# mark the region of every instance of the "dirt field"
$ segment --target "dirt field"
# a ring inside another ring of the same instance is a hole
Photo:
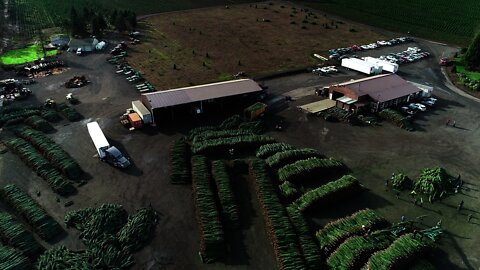
[[[287,2],[272,2],[273,4],[264,3],[229,6],[228,10],[222,7],[164,14],[148,18],[140,24],[145,37],[141,38],[143,44],[131,46],[129,62],[144,73],[146,78],[152,82],[159,89],[167,89],[194,84],[198,84],[212,81],[229,79],[231,75],[244,70],[249,77],[283,70],[311,66],[319,61],[311,56],[315,53],[325,54],[328,49],[375,41],[381,38],[382,36],[360,25],[334,20],[320,12],[308,12]],[[330,29],[324,29],[325,22]],[[357,32],[350,32],[353,28]]]
[[[407,132],[387,123],[375,128],[355,127],[340,123],[331,123],[304,114],[295,107],[319,99],[313,93],[313,87],[363,77],[357,73],[343,70],[337,75],[320,77],[307,73],[265,81],[271,94],[272,112],[265,117],[269,135],[298,147],[314,147],[325,155],[343,160],[368,191],[330,209],[321,209],[309,216],[318,228],[330,221],[366,207],[378,210],[392,222],[399,221],[401,214],[411,219],[425,214],[424,224],[433,225],[441,219],[443,227],[446,231],[438,252],[429,256],[439,269],[478,269],[480,265],[478,237],[480,233],[479,175],[478,158],[480,125],[477,121],[480,109],[477,103],[452,93],[445,85],[437,61],[439,55],[454,48],[420,42],[419,46],[433,53],[433,58],[400,68],[400,75],[412,81],[433,83],[439,102],[435,108],[417,116],[415,121],[421,130],[416,132]],[[39,79],[37,84],[31,86],[34,96],[28,101],[40,103],[47,98],[63,100],[68,92],[73,92],[82,102],[75,107],[86,117],[82,122],[70,123],[65,120],[54,127],[58,130],[51,137],[76,159],[88,175],[89,182],[78,190],[78,194],[58,202],[46,184],[10,152],[0,155],[0,185],[15,183],[29,191],[34,197],[37,190],[42,194],[38,200],[56,220],[62,223],[66,211],[107,203],[121,203],[129,212],[150,204],[161,213],[161,219],[151,244],[136,254],[136,265],[131,269],[275,269],[274,255],[266,236],[262,218],[246,175],[237,175],[235,190],[242,195],[240,210],[242,222],[237,244],[230,247],[239,257],[224,264],[202,265],[198,257],[198,236],[191,195],[191,187],[171,185],[168,180],[168,147],[172,141],[186,133],[191,127],[216,122],[221,118],[204,117],[178,123],[174,126],[164,126],[131,133],[119,124],[118,117],[139,94],[122,77],[114,74],[114,67],[106,63],[107,54],[92,54],[80,57],[70,53],[59,57],[68,62],[71,68],[62,74]],[[414,178],[424,166],[444,166],[453,175],[460,174],[466,183],[460,193],[435,204],[425,203],[423,208],[414,207],[404,193],[397,200],[392,192],[385,192],[383,183],[391,173],[401,171]],[[86,128],[86,123],[93,120],[99,121],[108,139],[131,157],[135,166],[127,171],[121,171],[99,161]],[[74,75],[85,75],[92,83],[85,87],[73,90],[66,90],[61,84]],[[68,235],[57,243],[73,249],[84,248],[75,231],[69,230]],[[189,78],[165,76],[163,84],[170,80],[179,84],[188,84]],[[279,132],[272,129],[279,119],[284,119],[286,130]],[[377,54],[403,50],[396,46],[371,52]],[[447,119],[456,119],[457,128],[444,126]],[[212,69],[201,75],[211,80],[217,76]],[[277,4],[267,10],[251,8],[251,12],[272,12],[273,7],[280,8]],[[465,209],[459,212],[455,208],[461,200],[465,200]],[[286,104],[282,95],[294,96],[295,101]],[[66,208],[62,204],[67,200],[74,200],[74,206]],[[465,222],[467,214],[473,214],[472,223]],[[182,69],[174,72],[188,76]],[[306,54],[304,60],[308,62],[310,57]],[[267,65],[260,60],[258,65]]]

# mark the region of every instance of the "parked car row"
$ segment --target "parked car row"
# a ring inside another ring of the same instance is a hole
[[[419,102],[415,103],[411,103],[406,106],[401,107],[401,110],[409,115],[413,115],[417,113],[419,111],[426,111],[428,106],[429,107],[433,107],[438,99],[431,97],[425,97],[427,98],[422,98]]]
[[[349,47],[344,48],[330,49],[329,51],[330,55],[329,58],[332,59],[336,59],[342,56],[343,55],[348,54],[353,52],[366,50],[375,49],[382,46],[390,46],[399,44],[413,41],[413,39],[409,37],[398,37],[400,38],[395,38],[388,40],[382,40],[368,44],[362,45],[353,45]]]
[[[312,72],[313,74],[322,75],[334,73],[337,73],[338,71],[335,66],[328,66],[324,67],[321,67],[313,69]]]
[[[414,62],[422,59],[426,57],[430,56],[430,53],[426,51],[422,51],[420,48],[416,47],[408,47],[405,51],[397,53],[391,53],[387,55],[383,55],[379,57],[379,59],[388,61],[393,63],[402,64]]]

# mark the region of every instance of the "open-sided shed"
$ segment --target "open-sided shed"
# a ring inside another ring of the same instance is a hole
[[[235,105],[246,106],[250,105],[256,101],[258,96],[263,90],[256,82],[250,79],[241,79],[180,88],[168,90],[142,94],[141,99],[142,103],[154,114],[155,121],[158,125],[158,117],[168,114],[171,119],[178,113],[191,113],[198,114],[210,111],[220,111]]]

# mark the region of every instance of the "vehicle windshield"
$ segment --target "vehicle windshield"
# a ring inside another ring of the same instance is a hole
[[[112,147],[107,150],[111,155],[112,156],[115,158],[119,158],[122,157],[122,153],[117,149],[114,147]]]

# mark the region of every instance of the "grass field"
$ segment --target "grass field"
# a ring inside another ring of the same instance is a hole
[[[395,1],[373,0],[322,0],[318,1],[299,1],[303,4],[353,20],[374,26],[404,33],[410,32],[411,35],[435,40],[444,41],[462,46],[468,43],[473,36],[474,31],[479,29],[480,25],[480,21],[478,15],[480,12],[480,3],[476,0],[451,1],[447,0],[411,0]]]
[[[22,64],[35,61],[43,57],[43,51],[39,45],[34,44],[21,49],[12,50],[8,51],[0,56],[0,63],[4,65],[13,65]],[[51,50],[46,52],[47,56],[52,56],[57,54],[57,50]]]
[[[149,18],[142,22],[140,31],[146,34],[140,45],[130,46],[128,61],[159,89],[166,89],[188,85],[230,79],[232,74],[242,71],[246,72],[247,76],[254,77],[262,74],[292,69],[318,63],[312,56],[313,52],[326,55],[325,51],[336,47],[375,41],[384,37],[364,27],[336,21],[331,25],[332,20],[319,14],[310,14],[286,2],[273,2],[271,6],[267,3],[249,5],[249,4],[232,6],[228,9],[222,7],[165,14]],[[330,24],[330,29],[325,29],[324,23]],[[357,32],[350,32],[353,28]]]

